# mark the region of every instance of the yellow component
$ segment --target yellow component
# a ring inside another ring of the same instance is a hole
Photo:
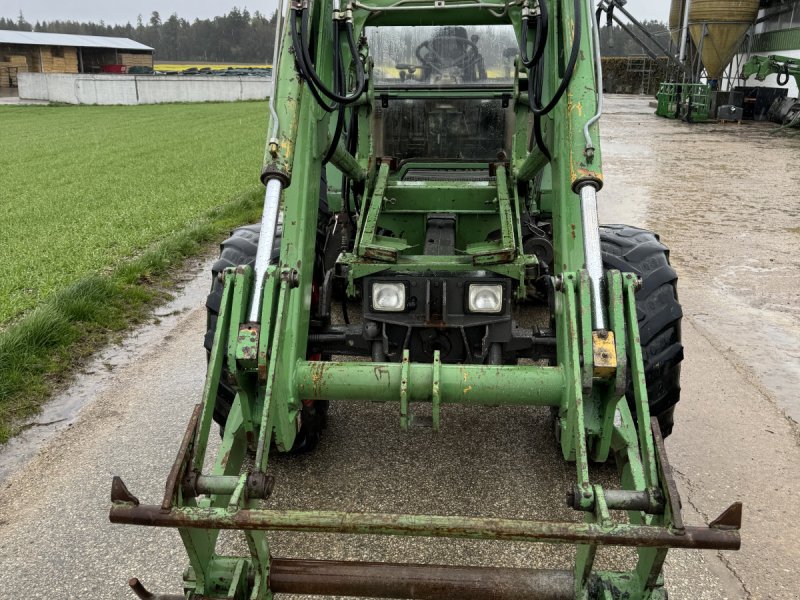
[[[596,332],[592,332],[593,364],[593,375],[600,378],[607,379],[615,375],[617,367],[617,359],[614,333],[610,331],[606,332]]]

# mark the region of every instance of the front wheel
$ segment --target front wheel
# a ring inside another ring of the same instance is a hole
[[[254,264],[260,236],[260,224],[255,224],[237,228],[222,244],[219,258],[212,266],[212,280],[211,289],[206,301],[207,317],[207,327],[204,344],[208,354],[212,348],[224,286],[218,275],[226,268]],[[322,432],[326,425],[328,404],[326,401],[304,401],[300,417],[300,426],[291,453],[309,453],[318,445]],[[227,365],[227,359],[224,358],[222,372],[217,392],[217,397],[213,417],[223,431],[236,394],[235,384]],[[279,226],[272,252],[272,261],[277,262],[280,251],[281,230]]]
[[[680,364],[683,359],[683,348],[681,340],[681,326],[682,312],[677,293],[677,274],[669,262],[669,250],[655,233],[635,227],[624,225],[605,225],[600,227],[601,250],[605,268],[634,273],[642,279],[642,286],[636,293],[637,314],[648,397],[651,416],[657,417],[663,437],[669,436],[673,427],[675,407],[680,398]],[[629,374],[626,392],[627,399],[635,418],[635,406],[632,382]]]

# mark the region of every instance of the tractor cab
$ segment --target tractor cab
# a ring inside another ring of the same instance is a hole
[[[358,344],[368,346],[374,361],[399,360],[406,351],[412,361],[432,361],[437,353],[442,363],[515,364],[519,355],[530,356],[534,338],[531,331],[514,326],[512,314],[515,301],[525,296],[526,268],[536,263],[536,257],[524,255],[511,219],[521,211],[507,173],[513,133],[513,78],[515,53],[504,52],[516,44],[512,26],[444,26],[370,28],[367,33],[373,66],[374,98],[370,123],[374,150],[381,163],[371,197],[363,199],[355,248],[339,257],[354,300],[362,305],[364,338]]]
[[[400,164],[439,161],[463,163],[487,163],[505,160],[509,153],[510,101],[512,97],[516,43],[512,26],[430,26],[410,28],[392,27],[370,28],[368,32],[370,50],[374,63],[373,73],[375,92],[373,131],[377,155],[391,157]],[[412,176],[420,175],[416,169]]]

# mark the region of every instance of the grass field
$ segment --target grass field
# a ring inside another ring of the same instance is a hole
[[[0,243],[3,249],[4,276],[0,280],[0,444],[14,431],[13,423],[35,412],[53,380],[67,374],[77,355],[92,351],[107,338],[107,332],[125,328],[158,295],[145,284],[234,225],[257,218],[261,193],[258,179],[267,120],[267,103],[243,103],[110,107],[18,106],[0,107],[0,211]]]
[[[203,211],[226,202],[235,193],[257,185],[267,120],[266,103],[229,103],[120,107],[59,107],[41,106],[0,108],[0,181],[0,236],[4,249],[4,277],[0,278],[0,325],[38,304],[52,293],[90,272],[99,272],[142,250],[153,242],[183,228]]]

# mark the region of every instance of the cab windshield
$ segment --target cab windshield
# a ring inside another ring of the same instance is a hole
[[[514,75],[514,59],[517,53],[517,46],[512,25],[498,25],[494,26],[439,26],[367,28],[367,33],[371,55],[374,60],[374,76],[376,85],[380,87],[434,86],[438,87],[496,85],[507,85],[512,83]]]

